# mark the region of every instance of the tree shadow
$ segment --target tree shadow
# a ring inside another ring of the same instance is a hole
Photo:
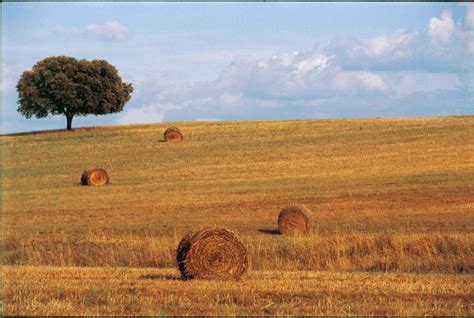
[[[143,275],[139,276],[139,279],[161,280],[168,280],[183,281],[183,278],[179,276],[172,275],[154,274],[145,274],[147,275]]]
[[[258,231],[265,234],[274,235],[280,235],[280,231],[277,229],[258,229]]]

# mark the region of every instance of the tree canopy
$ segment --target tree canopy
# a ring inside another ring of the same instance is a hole
[[[104,60],[95,60],[89,61],[84,59],[80,60],[72,57],[61,56],[47,58],[36,63],[32,69],[23,73],[17,85],[18,95],[18,111],[27,118],[34,116],[38,118],[43,118],[49,115],[65,115],[67,120],[67,129],[71,129],[73,117],[91,114],[96,115],[102,115],[122,111],[126,102],[130,100],[133,89],[132,84],[123,82],[115,67]]]

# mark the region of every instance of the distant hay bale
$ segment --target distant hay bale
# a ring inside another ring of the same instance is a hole
[[[170,142],[176,142],[184,140],[180,129],[176,127],[170,127],[166,129],[164,133],[164,137],[165,141]]]
[[[104,169],[96,168],[97,169],[93,169],[85,171],[84,171],[81,177],[81,184],[83,185],[96,186],[104,185],[108,183],[109,182],[109,178],[107,173]]]
[[[281,210],[278,219],[278,227],[281,234],[286,235],[290,235],[307,234],[310,229],[310,225],[309,210],[305,206],[301,205],[291,205],[293,206],[288,206]]]
[[[180,242],[177,249],[177,257],[178,267],[184,279],[200,278],[207,279],[230,280],[237,280],[248,270],[248,261],[247,250],[234,233],[223,227],[211,226],[197,227],[184,236]]]

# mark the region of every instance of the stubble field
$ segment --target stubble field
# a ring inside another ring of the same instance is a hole
[[[9,314],[88,314],[166,315],[179,314],[307,314],[312,315],[385,314],[408,314],[473,315],[474,259],[474,117],[442,117],[436,118],[237,122],[198,122],[89,128],[2,137],[3,281],[3,312]],[[240,282],[181,281],[175,266],[175,251],[181,236],[201,224],[219,224],[235,231],[247,247],[250,255],[251,270]],[[291,238],[278,235],[276,220],[280,209],[291,203],[304,204],[313,211],[313,230],[308,236]],[[103,187],[84,187],[80,185],[81,172],[92,167],[104,167],[110,175],[110,184]],[[178,125],[184,133],[184,141],[176,144],[161,142],[163,130],[170,125]]]

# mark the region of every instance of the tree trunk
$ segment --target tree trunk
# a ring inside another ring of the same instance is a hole
[[[65,129],[70,130],[72,129],[72,123],[73,115],[70,115],[66,114],[67,124],[67,128]]]

